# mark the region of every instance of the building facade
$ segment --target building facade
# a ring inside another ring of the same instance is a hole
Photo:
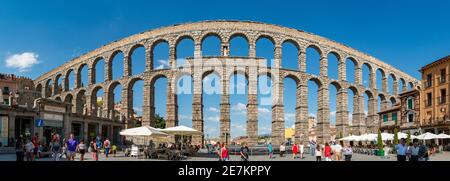
[[[421,91],[420,106],[420,126],[423,132],[441,133],[444,132],[448,134],[450,129],[450,125],[449,112],[450,106],[448,92],[450,88],[450,79],[449,75],[450,63],[450,56],[448,56],[443,58],[424,66],[420,70],[422,77],[423,87]]]

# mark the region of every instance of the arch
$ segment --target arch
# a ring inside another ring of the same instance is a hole
[[[376,87],[378,91],[383,92],[384,92],[386,89],[388,93],[388,85],[384,85],[384,81],[386,81],[388,80],[385,80],[386,76],[386,75],[385,71],[381,68],[377,68],[376,75]]]
[[[63,81],[60,80],[62,76],[62,74],[58,74],[55,78],[54,86],[55,94],[61,94],[63,90]]]
[[[316,75],[320,75],[321,65],[322,57],[322,53],[323,53],[319,47],[315,45],[311,44],[306,47],[306,72],[310,74]]]
[[[60,96],[58,96],[54,98],[56,99],[54,100],[62,102],[62,100]]]
[[[203,56],[220,56],[221,54],[221,46],[223,42],[221,36],[218,34],[214,32],[208,32],[210,33],[206,33],[201,39],[201,51]],[[215,41],[219,40],[218,41],[218,42]]]
[[[168,41],[164,39],[159,39],[155,41],[154,41],[151,46],[150,49],[150,56],[151,58],[150,63],[151,63],[153,67],[151,68],[154,70],[169,68],[170,67],[169,62],[170,49],[169,44],[170,46],[169,41]]]
[[[190,66],[186,64],[186,58],[190,57],[194,57],[195,45],[195,39],[188,35],[183,35],[177,39],[175,46],[176,65],[177,67],[181,67]]]
[[[395,97],[391,97],[390,99],[391,105],[395,105],[397,102],[396,98]]]
[[[341,61],[340,55],[336,52],[335,51],[331,51],[327,54],[328,66],[328,70],[327,74],[330,80],[331,79],[339,80],[339,65]]]
[[[239,136],[244,136],[246,135],[248,115],[247,112],[248,97],[249,82],[248,78],[244,72],[240,71],[235,71],[229,78],[229,90],[230,116],[230,133],[232,139]]]
[[[308,79],[308,81],[312,81],[312,82],[316,83],[316,84],[319,88],[319,90],[322,86],[322,83],[320,79],[316,77],[312,77]]]
[[[108,62],[109,69],[111,76],[111,80],[115,80],[120,79],[124,76],[124,54],[122,50],[117,50],[112,53]]]
[[[410,91],[410,90],[414,89],[414,83],[410,82],[408,82],[408,89],[406,90]]]
[[[359,65],[358,66],[358,62],[355,58],[351,57],[347,57],[345,60],[346,66],[346,81],[350,83],[356,84],[357,82],[355,80],[355,74],[357,73]]]
[[[129,63],[130,69],[129,67],[130,72],[131,70],[130,75],[136,75],[145,72],[147,66],[147,52],[145,46],[142,44],[138,43],[138,44],[133,45],[130,49],[128,53]]]
[[[92,64],[91,73],[92,78],[91,83],[92,84],[101,83],[105,81],[105,66],[106,62],[104,58],[102,57],[98,57],[95,59],[94,60]]]
[[[77,69],[77,78],[76,78],[78,82],[78,86],[77,88],[81,87],[85,87],[85,86],[89,85],[88,78],[88,65],[86,63],[82,63]]]
[[[77,92],[76,97],[75,113],[79,114],[83,114],[83,115],[87,113],[87,105],[86,92],[88,92],[84,89],[82,89]]]
[[[255,44],[256,56],[264,58],[266,62],[266,66],[268,67],[272,67],[274,58],[275,58],[275,54],[274,49],[275,51],[275,45],[276,45],[274,40],[272,37],[264,35],[261,35],[256,39]]]
[[[45,96],[46,98],[50,97],[54,95],[53,86],[53,81],[52,79],[48,79],[46,82],[45,87],[46,87],[45,94],[46,94]]]
[[[372,85],[373,73],[373,69],[371,65],[369,63],[365,62],[362,65],[362,75],[361,79],[363,82],[364,87],[368,88],[369,87],[374,86],[374,87],[377,85]]]
[[[298,58],[300,52],[299,45],[294,41],[290,39],[289,39],[287,40],[286,40],[281,44],[282,48],[281,67],[285,69],[297,70],[299,69]]]
[[[64,98],[64,102],[72,104],[73,99],[73,95],[69,93],[67,94],[66,94]]]
[[[331,81],[330,84],[331,85],[335,87],[337,91],[341,90],[342,88],[342,87],[338,81]]]
[[[40,94],[42,94],[42,91],[43,87],[41,83],[40,83],[38,84],[37,84],[35,89],[36,91],[40,96],[40,97],[44,97],[45,96]]]
[[[64,87],[65,91],[69,91],[74,89],[76,87],[74,86],[75,80],[74,71],[71,67],[70,69],[68,69],[65,75],[65,83]]]
[[[389,73],[388,80],[388,93],[392,95],[397,92],[396,88],[399,89],[396,86],[398,86],[398,82],[397,85],[394,84],[397,82],[397,78],[396,77],[393,73]]]
[[[360,95],[358,88],[354,86],[349,86],[348,89],[351,90],[354,95]]]
[[[190,127],[193,125],[192,118],[192,114],[193,114],[192,110],[193,96],[194,80],[191,74],[185,73],[184,74],[180,74],[174,79],[175,83],[175,91],[177,99],[177,106],[183,109],[179,109],[177,113],[179,122],[180,125],[184,125]]]
[[[406,87],[406,83],[405,79],[404,79],[400,77],[399,80],[400,80],[399,83],[398,89],[399,88],[398,92],[400,93],[404,92],[404,89],[402,88]]]
[[[228,41],[230,45],[229,49],[230,51],[230,56],[249,56],[249,50],[250,46],[248,36],[243,33],[235,33],[231,35]]]
[[[295,81],[297,85],[301,83],[299,82],[301,82],[299,77],[296,75],[291,73],[287,73],[283,78],[284,79],[289,78]]]

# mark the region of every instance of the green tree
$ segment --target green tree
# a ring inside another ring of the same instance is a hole
[[[163,117],[162,117],[158,114],[156,114],[154,118],[155,118],[155,128],[159,128],[164,129],[166,126],[166,122]]]
[[[377,143],[378,145],[378,150],[383,150],[383,145],[381,133],[381,131],[379,128],[378,133]]]
[[[398,136],[398,130],[396,127],[394,130],[394,137],[393,144],[396,145],[399,143]]]
[[[408,130],[407,134],[406,145],[409,145],[411,142],[411,134],[409,130]]]

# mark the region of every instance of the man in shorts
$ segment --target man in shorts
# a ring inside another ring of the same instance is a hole
[[[68,161],[74,160],[75,156],[78,143],[74,138],[74,135],[72,134],[70,134],[70,136],[66,143],[67,147],[66,145],[67,151],[67,155]]]

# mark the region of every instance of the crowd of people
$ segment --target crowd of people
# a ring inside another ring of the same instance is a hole
[[[57,161],[64,157],[69,161],[74,161],[77,154],[80,156],[80,161],[85,161],[85,154],[88,152],[92,153],[92,156],[95,161],[98,161],[98,154],[103,151],[106,158],[111,153],[115,154],[117,149],[116,145],[112,145],[107,137],[103,141],[99,135],[91,141],[89,145],[82,139],[76,140],[73,134],[70,134],[68,138],[63,138],[61,141],[61,137],[59,134],[55,133],[52,134],[50,143],[48,145],[45,143],[41,143],[37,133],[30,139],[24,139],[22,135],[17,139],[15,143],[16,155],[16,161],[31,161],[48,156],[52,158],[52,160]]]

